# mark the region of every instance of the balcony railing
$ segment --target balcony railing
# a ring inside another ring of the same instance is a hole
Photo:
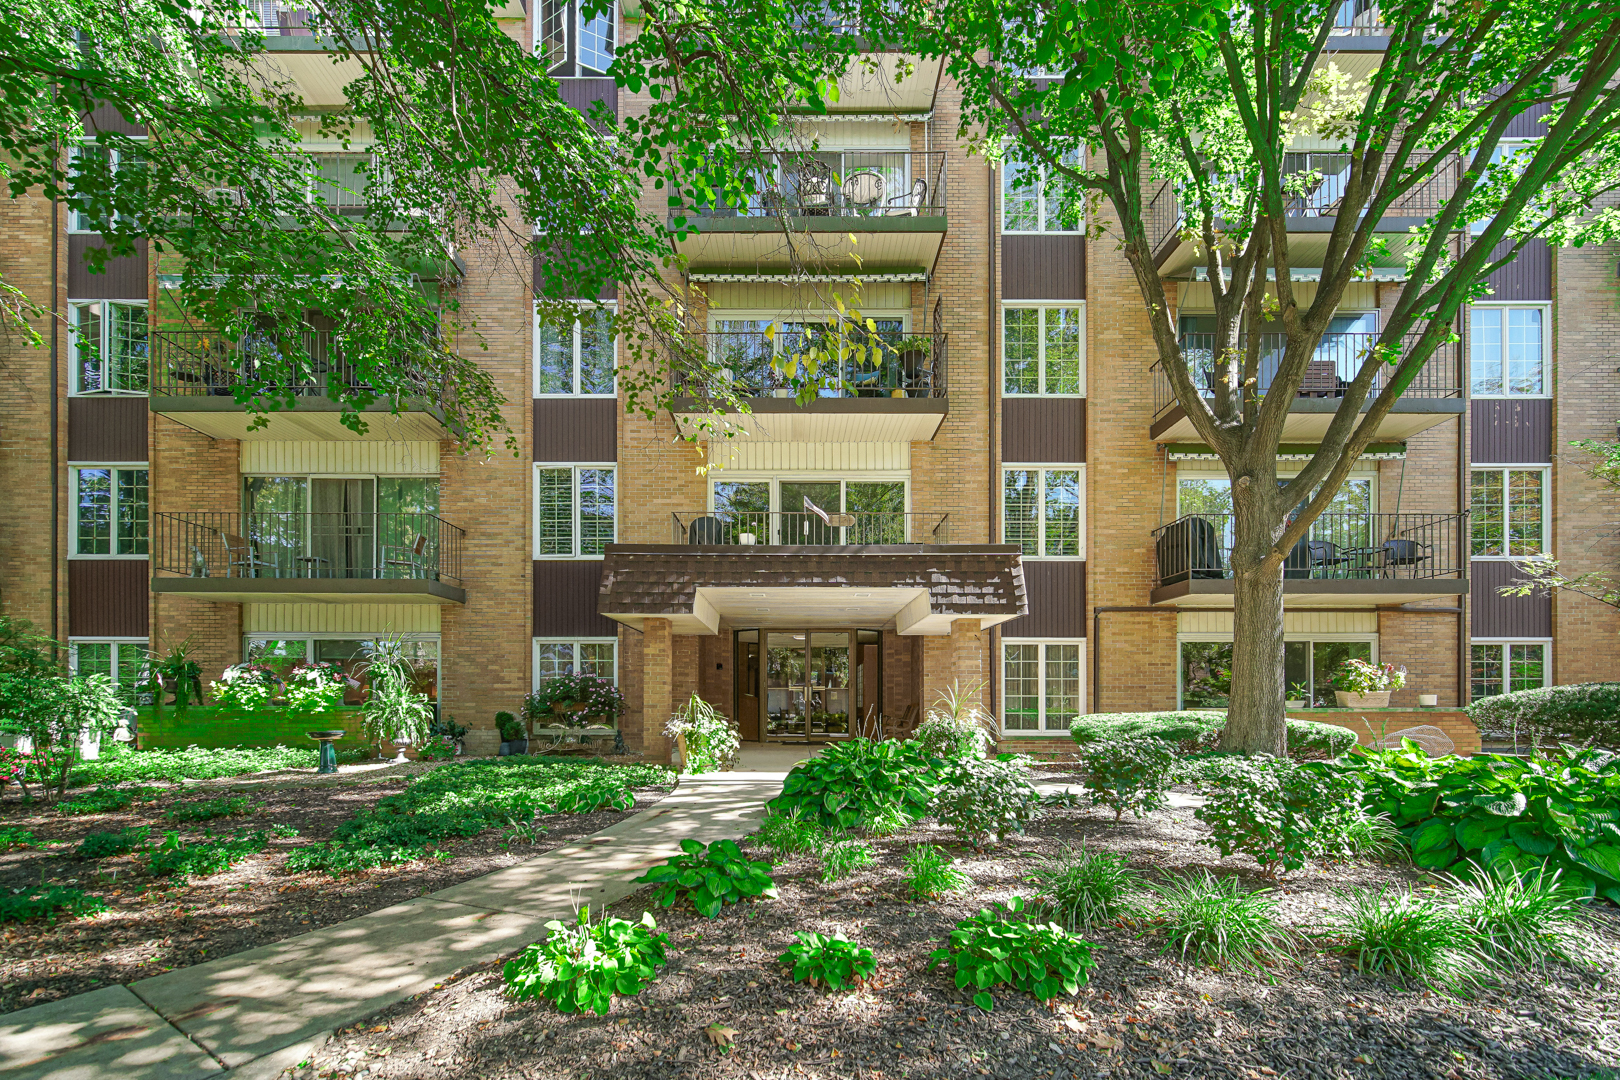
[[[1313,523],[1308,537],[1295,545],[1285,563],[1284,580],[1344,580],[1359,581],[1457,579],[1466,577],[1467,514],[1325,513]],[[1153,531],[1159,587],[1197,579],[1231,579],[1231,556],[1234,534],[1234,515],[1227,513],[1198,513],[1185,516]]]
[[[1323,336],[1309,364],[1296,396],[1300,398],[1341,398],[1380,336],[1374,333],[1330,333]],[[1460,342],[1441,343],[1404,393],[1402,398],[1453,398],[1461,396]],[[1221,372],[1216,363],[1215,334],[1184,334],[1181,339],[1182,352],[1194,384],[1208,397],[1214,397]],[[1261,335],[1258,390],[1266,393],[1283,359],[1286,340],[1282,333]],[[1177,404],[1174,389],[1161,361],[1153,363],[1155,420]],[[1379,394],[1394,369],[1384,365],[1378,370],[1370,394]],[[1411,334],[1402,340],[1402,353],[1416,344],[1421,334]],[[1238,348],[1246,347],[1246,335],[1239,335]]]
[[[718,331],[695,335],[717,375],[718,384],[705,387],[690,379],[682,383],[683,392],[695,397],[715,397],[726,389],[740,396],[792,396],[795,382],[782,369],[788,366],[801,375],[808,368],[814,368],[823,383],[819,398],[945,398],[948,384],[948,334],[908,334],[898,331],[854,331],[842,337],[832,328],[818,325],[803,329],[783,329],[773,334],[754,331]]]
[[[900,512],[827,512],[825,517],[812,511],[783,512],[720,510],[672,514],[672,543],[709,546],[733,545],[826,546],[924,544],[949,544],[950,513]]]
[[[280,357],[283,346],[270,336],[234,341],[212,331],[163,330],[150,333],[153,363],[151,386],[152,396],[232,396],[234,387],[244,382],[255,382],[259,366]],[[332,332],[304,331],[298,343],[308,363],[309,379],[284,385],[295,396],[325,396],[334,384],[351,392],[368,389],[358,378],[355,367],[343,360]],[[423,378],[408,383],[410,395],[437,399],[437,381]]]
[[[811,217],[945,216],[947,178],[944,152],[868,151],[808,151],[773,154],[754,196],[742,205],[713,207],[699,211],[702,217],[770,217],[782,214]]]
[[[460,586],[465,531],[430,513],[397,513],[194,512],[152,514],[152,557],[154,574],[201,578],[328,580],[425,580]]]
[[[1332,36],[1389,36],[1390,28],[1384,24],[1377,0],[1344,0],[1337,12],[1332,32]]]

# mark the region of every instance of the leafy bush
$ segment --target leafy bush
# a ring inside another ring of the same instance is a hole
[[[799,854],[818,854],[829,839],[827,831],[818,821],[804,816],[799,808],[788,812],[770,811],[765,814],[757,833],[761,844],[779,856],[787,857]]]
[[[1026,901],[1014,896],[1006,907],[999,904],[958,922],[945,945],[930,954],[929,970],[944,963],[954,967],[956,988],[974,987],[973,1002],[988,1012],[995,1003],[988,990],[1002,984],[1030,993],[1043,1003],[1063,992],[1075,997],[1095,966],[1091,944],[1054,923],[1041,924],[1022,918]]]
[[[28,763],[27,776],[38,779],[49,796],[62,797],[74,768],[82,761],[82,744],[102,739],[115,728],[122,708],[106,675],[69,676],[35,671],[0,670],[0,730],[28,738],[33,759]]]
[[[1150,737],[1111,738],[1089,745],[1082,758],[1089,775],[1087,790],[1092,804],[1106,806],[1115,813],[1115,823],[1120,820],[1124,811],[1130,810],[1139,818],[1166,805],[1165,795],[1172,780],[1176,757],[1168,742]]]
[[[904,858],[901,883],[915,899],[926,900],[948,893],[965,891],[973,886],[972,878],[961,869],[957,861],[938,846],[922,844],[911,849]]]
[[[269,666],[257,663],[241,663],[224,668],[220,680],[209,683],[209,690],[216,704],[237,710],[252,711],[268,706],[279,682],[276,672]]]
[[[911,736],[925,757],[947,759],[984,757],[989,740],[977,701],[953,688],[943,694]]]
[[[1195,816],[1212,829],[1209,843],[1225,857],[1237,852],[1252,855],[1269,876],[1301,867],[1307,859],[1325,854],[1335,829],[1329,824],[1355,800],[1355,789],[1342,772],[1310,769],[1287,760],[1262,757],[1222,759],[1220,771],[1204,805],[1195,810]]]
[[[694,692],[684,707],[672,715],[664,733],[672,740],[682,737],[685,750],[684,771],[694,773],[725,771],[735,768],[740,754],[740,736],[726,718]]]
[[[83,838],[74,853],[76,857],[84,859],[97,859],[118,856],[141,850],[145,847],[150,831],[150,827],[129,827],[116,832],[100,831],[91,832]]]
[[[1449,893],[1457,905],[1459,917],[1480,937],[1482,951],[1501,963],[1541,968],[1549,958],[1575,962],[1581,955],[1581,932],[1586,921],[1582,895],[1562,883],[1558,871],[1544,868],[1522,875],[1500,865],[1489,870],[1471,863],[1467,876],[1448,877]]]
[[[495,713],[494,718],[501,741],[506,742],[518,741],[525,737],[525,729],[514,714],[508,711],[499,711]]]
[[[1245,893],[1235,878],[1216,878],[1206,870],[1199,874],[1173,875],[1163,882],[1150,886],[1160,899],[1159,927],[1169,936],[1163,952],[1177,952],[1183,961],[1191,960],[1216,966],[1225,965],[1258,972],[1269,960],[1293,955],[1292,945],[1276,921],[1277,904],[1265,889]]]
[[[1539,747],[1564,742],[1597,745],[1620,750],[1620,682],[1561,685],[1509,693],[1484,698],[1466,707],[1465,711],[1483,734],[1516,737],[1521,731],[1529,736],[1532,746]]]
[[[656,977],[657,969],[666,963],[667,934],[657,932],[652,914],[645,911],[639,924],[608,915],[591,925],[588,906],[581,909],[572,928],[555,919],[545,924],[549,934],[544,941],[528,946],[521,955],[507,962],[502,969],[506,992],[518,1001],[542,997],[554,1002],[564,1014],[591,1010],[600,1016],[608,1013],[614,995],[635,996]]]
[[[183,780],[207,780],[267,771],[316,768],[318,761],[316,748],[276,746],[272,747],[207,749],[195,746],[180,750],[161,750],[124,751],[110,755],[104,745],[102,759],[81,762],[72,772],[69,782],[75,786],[160,781],[178,783]],[[362,750],[339,751],[339,760],[357,760],[367,753]]]
[[[51,886],[32,889],[17,889],[0,895],[0,923],[24,921],[44,916],[53,926],[59,914],[76,917],[97,913],[106,910],[106,901],[100,897],[87,894],[78,889]]]
[[[25,849],[37,846],[38,841],[34,834],[29,831],[13,827],[0,827],[0,854],[15,849]]]
[[[164,842],[147,856],[151,873],[161,876],[204,877],[223,872],[244,859],[263,850],[268,844],[268,833],[260,831],[215,839],[211,836],[189,844],[181,842],[177,831],[166,832]]]
[[[1435,989],[1466,991],[1480,982],[1488,962],[1478,949],[1478,937],[1450,906],[1412,893],[1401,893],[1390,900],[1382,888],[1376,891],[1360,890],[1341,894],[1342,910],[1331,918],[1330,924],[1338,929],[1345,950],[1352,954],[1357,966],[1364,972],[1386,974],[1403,983],[1413,979]]]
[[[284,678],[284,691],[287,708],[295,714],[311,714],[329,711],[342,705],[346,687],[345,674],[339,665],[324,661],[317,661],[298,666],[287,672]]]
[[[871,867],[875,861],[873,849],[864,841],[856,839],[845,839],[828,843],[821,851],[822,868],[821,879],[822,883],[831,883],[842,879],[859,870]]]
[[[655,885],[652,898],[666,908],[683,898],[689,898],[698,912],[706,918],[714,918],[725,904],[739,902],[748,897],[776,897],[779,892],[769,875],[770,863],[749,861],[733,840],[721,840],[708,845],[692,839],[683,839],[680,845],[684,854],[673,856],[664,863],[653,867],[631,883]]]
[[[1168,712],[1086,714],[1073,719],[1070,728],[1071,737],[1083,748],[1098,741],[1121,738],[1148,737],[1172,743],[1182,756],[1215,751],[1226,722],[1226,712],[1188,710]],[[1357,742],[1355,733],[1335,725],[1289,718],[1287,722],[1287,744],[1289,755],[1297,760],[1331,757],[1348,752]]]
[[[957,759],[942,763],[937,774],[940,782],[933,799],[932,813],[940,823],[953,829],[961,838],[977,847],[997,842],[1009,835],[1023,832],[1026,825],[1040,813],[1040,795],[1028,779],[1028,770],[1013,761]]]
[[[871,950],[851,942],[841,933],[828,936],[813,932],[796,932],[795,942],[778,958],[778,962],[789,967],[792,980],[808,982],[813,986],[820,983],[833,992],[858,986],[876,972],[876,961]]]
[[[1076,850],[1064,845],[1057,854],[1041,859],[1029,879],[1035,887],[1032,905],[1065,929],[1083,931],[1140,913],[1139,905],[1131,898],[1143,886],[1140,877],[1130,868],[1124,856],[1115,852]]]
[[[1312,766],[1316,771],[1348,775],[1363,787],[1367,810],[1388,815],[1410,844],[1416,866],[1439,871],[1467,858],[1489,868],[1502,864],[1520,873],[1537,871],[1544,863],[1560,873],[1562,882],[1588,896],[1598,893],[1620,904],[1620,756],[1601,748],[1580,751],[1563,760],[1531,760],[1490,754],[1433,758],[1409,740],[1400,748],[1366,750],[1335,765]]]
[[[795,810],[831,829],[841,831],[869,828],[891,807],[915,822],[927,814],[933,793],[932,770],[935,761],[924,756],[916,743],[891,740],[877,741],[855,738],[824,748],[818,756],[799,763],[786,777],[782,793],[767,804],[767,808],[784,812]]]
[[[79,793],[71,800],[58,803],[56,809],[58,813],[70,815],[85,815],[117,812],[126,809],[137,800],[152,800],[163,794],[162,789],[145,787],[129,788],[117,788],[102,786],[93,791]]]
[[[246,815],[250,810],[250,799],[246,796],[227,796],[210,799],[189,801],[178,804],[169,810],[167,816],[172,821],[201,821],[224,817]]]

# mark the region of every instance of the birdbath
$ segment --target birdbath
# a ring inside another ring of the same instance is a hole
[[[318,774],[328,774],[338,772],[334,742],[346,736],[345,730],[306,731],[307,736],[319,743],[319,753]]]

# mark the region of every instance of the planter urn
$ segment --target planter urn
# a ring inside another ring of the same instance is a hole
[[[498,752],[498,756],[508,756],[511,752],[510,748],[511,744],[507,741],[502,741],[499,745]]]
[[[509,741],[505,745],[509,748],[508,753],[511,755],[526,755],[528,751],[528,738],[522,738]]]
[[[1300,699],[1289,699],[1285,701],[1285,709],[1292,710],[1297,710],[1304,709],[1306,705],[1305,701]]]
[[[1363,693],[1357,693],[1345,691],[1335,691],[1336,698],[1340,707],[1355,709],[1375,709],[1388,708],[1392,691],[1370,691]]]

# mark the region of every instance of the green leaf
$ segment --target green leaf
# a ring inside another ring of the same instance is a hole
[[[989,1012],[993,1010],[994,1000],[992,996],[985,992],[981,991],[973,995],[973,1002],[984,1011]]]
[[[1543,831],[1539,825],[1529,821],[1513,821],[1508,828],[1509,838],[1522,850],[1531,854],[1542,857],[1550,855],[1558,849],[1558,842]]]
[[[1506,794],[1481,794],[1473,797],[1472,804],[1486,813],[1501,817],[1509,818],[1518,817],[1524,813],[1528,805],[1528,799],[1523,792],[1514,792]]]
[[[1452,847],[1454,840],[1454,830],[1451,823],[1443,819],[1432,819],[1417,828],[1411,839],[1413,852],[1417,855],[1442,847]]]
[[[1456,843],[1465,851],[1475,851],[1483,848],[1493,841],[1506,835],[1507,829],[1506,824],[1497,820],[1489,820],[1476,817],[1469,817],[1458,823],[1455,832]]]

